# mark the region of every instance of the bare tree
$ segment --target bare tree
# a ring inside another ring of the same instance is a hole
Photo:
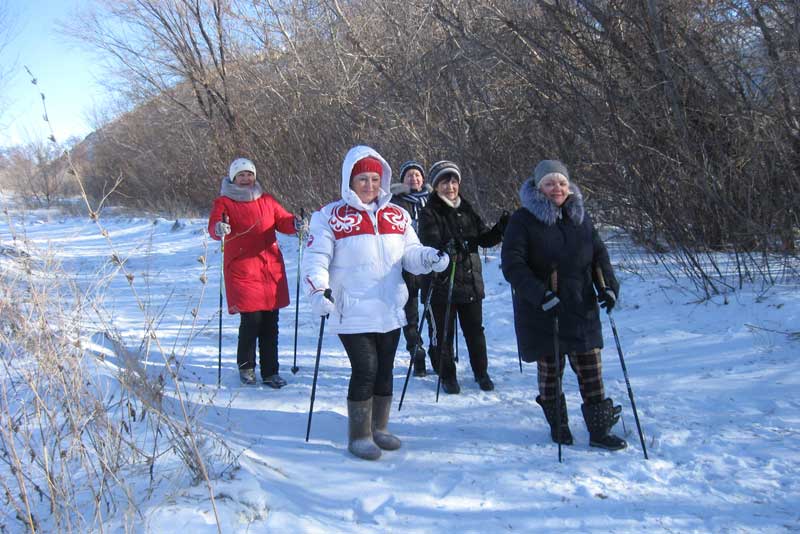
[[[5,162],[2,171],[5,176],[5,181],[8,187],[23,194],[26,199],[40,206],[49,207],[56,201],[61,199],[66,195],[74,191],[72,185],[73,179],[67,175],[67,163],[63,155],[65,150],[70,146],[68,143],[58,144],[45,140],[35,140],[6,149]]]
[[[769,271],[764,263],[776,253],[795,259],[799,225],[796,204],[800,191],[800,55],[797,44],[800,6],[776,0],[705,2],[698,0],[571,0],[567,2],[498,0],[232,0],[225,2],[129,0],[104,6],[104,20],[91,19],[101,30],[86,37],[123,66],[138,105],[100,135],[107,180],[124,173],[130,183],[124,191],[135,204],[154,192],[185,198],[196,207],[206,206],[217,192],[219,176],[232,156],[253,157],[270,190],[291,208],[315,208],[338,193],[340,158],[352,143],[371,143],[394,163],[413,157],[430,163],[441,158],[456,160],[465,171],[464,191],[487,217],[515,206],[518,186],[539,159],[558,157],[568,164],[603,221],[625,228],[652,250],[672,250],[706,295],[724,289],[726,275],[713,257],[717,251],[732,251],[741,259],[736,268],[740,281]],[[132,32],[119,36],[111,31],[124,27]]]
[[[112,59],[126,83],[124,92],[136,102],[143,103],[152,98],[157,97],[174,105],[190,116],[220,132],[216,140],[221,151],[225,151],[229,139],[238,140],[239,130],[238,118],[233,109],[228,75],[230,47],[225,20],[230,5],[228,1],[173,0],[165,2],[154,0],[97,1],[94,9],[84,14],[78,26],[66,27],[67,32],[91,45]]]

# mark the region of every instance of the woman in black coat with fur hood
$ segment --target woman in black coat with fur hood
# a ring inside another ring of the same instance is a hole
[[[453,356],[454,324],[457,315],[465,339],[475,380],[483,391],[494,390],[494,385],[488,373],[488,362],[482,314],[482,301],[485,297],[481,262],[477,247],[491,247],[500,243],[509,215],[505,213],[494,227],[489,229],[467,201],[459,195],[461,177],[459,168],[451,161],[439,161],[432,166],[428,174],[433,185],[434,192],[420,216],[419,237],[422,244],[444,250],[455,247],[453,259],[455,271],[447,338],[443,340],[448,291],[449,268],[431,281],[434,285],[431,301],[431,308],[437,332],[437,346],[431,346],[429,352],[434,370],[440,374],[443,390],[450,395],[460,393]]]
[[[577,186],[569,181],[569,174],[564,164],[556,160],[544,160],[537,165],[532,176],[521,186],[520,193],[522,207],[511,216],[505,235],[501,254],[503,274],[512,286],[515,325],[520,355],[525,362],[537,361],[539,394],[535,400],[542,407],[551,429],[551,439],[569,445],[574,441],[569,429],[565,396],[556,399],[556,383],[562,379],[566,355],[577,377],[583,402],[582,411],[590,436],[590,445],[616,451],[627,446],[625,441],[609,432],[619,418],[620,406],[614,406],[612,400],[605,397],[600,352],[603,346],[598,300],[610,311],[616,302],[619,286],[610,263],[608,252],[584,208],[583,197]],[[596,295],[593,282],[595,270],[598,266],[602,271],[607,287],[599,288],[600,294]],[[557,366],[554,351],[554,318],[557,313],[559,321],[559,357]],[[556,292],[551,286],[551,275],[556,271]],[[559,410],[561,423],[556,425]]]

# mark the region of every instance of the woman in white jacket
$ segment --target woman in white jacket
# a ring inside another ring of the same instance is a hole
[[[390,202],[391,167],[375,150],[365,146],[356,146],[347,153],[342,168],[342,198],[325,206],[312,216],[302,267],[305,286],[315,315],[329,315],[329,331],[338,334],[351,362],[351,374],[348,392],[348,450],[357,457],[374,460],[380,457],[381,449],[394,450],[400,447],[400,440],[387,431],[393,389],[392,374],[401,327],[406,324],[404,305],[409,295],[401,273],[404,269],[414,275],[446,270],[450,258],[435,249],[421,246],[406,210]],[[332,294],[332,301],[324,296],[329,287]]]

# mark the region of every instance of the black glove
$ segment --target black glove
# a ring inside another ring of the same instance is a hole
[[[455,258],[456,255],[460,252],[462,248],[462,244],[455,239],[450,239],[445,246],[445,251],[451,258],[451,260]]]
[[[597,297],[601,308],[605,308],[608,314],[613,309],[616,303],[616,296],[612,289],[604,288]]]
[[[554,292],[547,290],[542,301],[541,307],[543,311],[554,315],[558,313],[560,309],[560,300]]]
[[[505,233],[510,217],[510,213],[504,210],[497,222],[496,226],[501,234]]]

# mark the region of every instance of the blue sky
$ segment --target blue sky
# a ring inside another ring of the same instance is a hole
[[[96,81],[101,73],[94,56],[58,33],[57,23],[75,15],[77,9],[88,4],[88,0],[8,0],[6,3],[10,11],[13,24],[10,42],[0,54],[0,66],[5,70],[15,64],[12,76],[1,89],[3,112],[0,116],[0,146],[14,144],[48,136],[49,131],[42,117],[40,91],[45,93],[49,117],[57,139],[62,142],[72,135],[84,136],[92,130],[89,118],[93,107],[102,103],[104,90]],[[38,80],[38,87],[33,86],[23,66],[30,67]]]

